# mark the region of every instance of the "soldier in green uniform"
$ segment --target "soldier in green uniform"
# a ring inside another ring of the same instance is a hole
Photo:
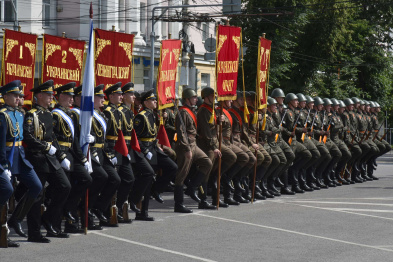
[[[329,187],[323,183],[322,175],[326,167],[332,158],[326,145],[318,140],[315,139],[314,134],[314,128],[322,125],[320,117],[318,111],[314,106],[319,107],[322,109],[323,105],[323,101],[320,99],[315,100],[310,96],[306,96],[307,102],[307,107],[310,111],[310,116],[307,127],[308,129],[307,136],[314,144],[317,148],[321,156],[319,160],[313,165],[311,170],[307,177],[309,186],[315,189],[322,188],[327,188]]]
[[[373,178],[374,180],[378,180],[379,178],[375,176],[374,177],[373,171],[375,167],[376,169],[376,160],[378,157],[391,151],[391,147],[390,145],[386,140],[382,139],[384,135],[382,133],[381,126],[378,119],[378,114],[381,110],[379,104],[376,102],[372,101],[371,103],[370,101],[370,111],[369,113],[371,117],[371,127],[372,133],[371,137],[374,142],[378,147],[380,151],[379,155],[374,157],[369,161],[367,169],[368,175],[368,176]]]
[[[313,174],[313,167],[321,158],[320,152],[316,146],[311,139],[307,136],[308,130],[308,126],[311,122],[310,123],[311,115],[311,108],[306,109],[307,99],[301,92],[296,95],[298,97],[299,107],[298,106],[299,113],[298,128],[303,130],[297,134],[297,140],[305,146],[310,152],[312,156],[311,160],[303,168],[299,176],[299,180],[300,188],[306,191],[312,191],[315,189],[320,189],[316,186],[310,188],[307,183],[307,177],[309,181]]]
[[[289,172],[292,183],[292,191],[299,193],[304,193],[304,190],[299,187],[299,178],[301,174],[302,170],[312,158],[312,155],[308,149],[301,143],[297,141],[297,137],[302,135],[305,131],[303,127],[298,127],[299,110],[295,109],[298,107],[298,98],[294,93],[290,93],[286,95],[285,100],[288,106],[287,113],[284,118],[283,123],[283,138],[290,146],[296,157],[293,165],[290,167]]]
[[[290,189],[288,185],[288,169],[293,163],[295,159],[295,155],[290,146],[284,141],[282,136],[283,126],[282,127],[283,118],[286,114],[286,109],[284,109],[284,104],[285,95],[282,89],[276,88],[271,92],[271,97],[277,101],[277,110],[273,111],[269,111],[274,122],[274,124],[279,130],[276,136],[275,140],[281,149],[284,153],[286,158],[286,165],[282,169],[281,174],[278,175],[276,182],[281,188],[281,194],[291,195],[295,194]]]
[[[335,173],[337,181],[342,184],[347,185],[351,183],[344,178],[343,179],[344,169],[348,161],[351,157],[351,153],[346,145],[343,140],[344,124],[339,114],[340,103],[337,99],[333,98],[329,100],[331,100],[332,104],[332,115],[333,119],[331,124],[330,135],[331,140],[335,143],[341,152],[342,156],[338,163],[335,169]]]
[[[197,135],[197,121],[195,109],[197,98],[197,96],[194,90],[190,88],[185,88],[182,93],[182,97],[184,105],[180,108],[176,115],[175,123],[176,129],[178,132],[175,150],[178,157],[177,161],[178,169],[175,179],[175,187],[174,196],[175,204],[174,211],[182,213],[191,213],[192,210],[184,206],[183,201],[184,198],[183,187],[184,182],[193,164],[196,166],[196,171],[192,172],[192,176],[188,184],[186,193],[194,200],[199,203],[201,203],[201,199],[199,198],[197,193],[198,187],[202,185],[203,181],[207,181],[212,167],[212,162],[209,158],[196,144]],[[206,199],[206,191],[204,191],[202,199]],[[201,186],[206,188],[206,185]],[[207,208],[210,205],[206,205]]]

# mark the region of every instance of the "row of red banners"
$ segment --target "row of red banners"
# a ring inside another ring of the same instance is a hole
[[[95,29],[95,84],[104,84],[105,88],[118,82],[126,83],[131,81],[133,46],[134,35],[99,29]],[[81,82],[83,69],[85,42],[56,36],[44,35],[43,40],[42,65],[42,73],[41,78],[43,82],[53,79],[56,87],[74,81],[78,86]],[[35,58],[37,43],[37,35],[30,34],[9,30],[5,30],[3,42],[3,60],[1,80],[1,85],[17,79],[21,80],[27,101],[31,100],[31,94],[29,90],[34,86]],[[241,28],[229,26],[219,26],[217,33],[216,64],[217,97],[219,101],[232,99],[236,98],[239,57],[239,53],[241,46]],[[159,108],[162,109],[171,106],[175,98],[175,89],[179,57],[182,49],[180,40],[163,40],[161,46],[159,69],[157,81],[157,91],[159,99]],[[259,109],[266,105],[266,86],[268,82],[268,74],[270,57],[271,41],[260,37],[258,53],[257,95],[258,93]]]

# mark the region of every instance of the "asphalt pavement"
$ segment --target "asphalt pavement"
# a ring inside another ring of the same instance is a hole
[[[0,262],[17,261],[172,261],[331,261],[393,261],[393,176],[392,172],[393,162],[381,160],[375,173],[381,180],[352,185],[320,190],[309,193],[278,197],[274,199],[245,204],[239,206],[210,211],[198,210],[196,203],[186,197],[185,204],[195,209],[193,214],[181,214],[173,212],[173,194],[164,193],[164,205],[152,200],[149,214],[157,218],[155,222],[134,221],[130,226],[122,224],[117,228],[106,228],[102,231],[91,231],[86,235],[73,235],[68,239],[53,239],[50,244],[30,243],[11,232],[11,238],[19,242],[22,247],[16,248],[0,249]],[[130,210],[130,217],[134,215]]]

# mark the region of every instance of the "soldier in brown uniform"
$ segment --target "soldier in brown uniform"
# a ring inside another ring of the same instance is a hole
[[[255,156],[255,148],[259,149],[259,145],[252,141],[249,131],[248,118],[246,119],[244,115],[244,107],[243,109],[244,102],[243,93],[240,91],[238,91],[236,100],[233,101],[231,109],[229,110],[233,117],[238,123],[238,124],[241,129],[241,134],[234,137],[234,140],[243,143],[248,150],[250,159],[252,159],[255,166],[255,161],[257,161],[257,177],[256,181],[260,181],[263,175],[264,169],[260,167],[264,159],[264,155],[258,150],[257,153],[257,159]],[[241,199],[244,195],[247,199],[248,202],[250,198],[249,195],[249,187],[247,187],[248,183],[249,176],[253,176],[254,172],[254,167],[251,167],[248,172],[243,172],[233,178],[235,189],[235,198],[244,201]],[[245,189],[241,186],[242,182]]]
[[[218,167],[218,158],[222,158],[221,165],[221,173],[224,174],[236,161],[237,157],[231,150],[222,144],[221,151],[219,149],[218,132],[217,127],[218,123],[224,119],[224,116],[219,116],[217,111],[214,112],[214,122],[210,123],[213,111],[215,95],[213,89],[209,87],[205,87],[201,93],[204,103],[199,108],[197,114],[197,132],[199,136],[197,140],[197,144],[207,155],[213,163],[213,167],[210,174],[216,174]],[[204,180],[202,186],[205,193],[207,189],[206,187],[208,180]],[[206,201],[199,204],[199,208],[205,209],[206,205]],[[215,200],[216,195],[213,189],[212,199]],[[223,201],[220,205],[227,206]],[[212,186],[216,191],[217,189]],[[211,178],[214,180],[217,178]],[[218,202],[216,201],[212,203]]]
[[[178,169],[175,179],[175,187],[174,196],[175,204],[174,211],[182,213],[192,213],[192,210],[183,205],[184,194],[183,191],[183,184],[188,175],[192,165],[196,165],[196,171],[192,172],[192,176],[188,184],[186,193],[194,200],[200,204],[202,201],[197,194],[198,187],[204,182],[201,181],[207,181],[212,167],[212,162],[206,154],[196,145],[197,131],[197,122],[195,108],[197,96],[194,90],[189,88],[183,90],[182,97],[184,104],[176,115],[175,125],[178,132],[175,150],[178,157],[177,161]],[[207,208],[215,208],[215,207],[206,202],[206,194],[205,190],[202,197],[204,203],[200,206],[204,205]],[[206,184],[202,187],[206,188]]]
[[[244,146],[240,143],[237,143],[240,147],[236,145],[233,136],[233,120],[232,116],[227,109],[230,109],[233,100],[227,100],[223,102],[224,106],[223,111],[224,120],[222,124],[223,144],[225,145],[235,153],[237,157],[236,161],[230,169],[224,174],[222,179],[224,187],[224,202],[229,205],[239,205],[239,203],[248,203],[250,200],[244,201],[239,197],[235,195],[236,200],[231,197],[231,186],[230,182],[232,178],[241,174],[245,172],[249,172],[252,168],[255,162],[255,158],[251,152],[248,148]],[[221,110],[220,106],[217,110]]]

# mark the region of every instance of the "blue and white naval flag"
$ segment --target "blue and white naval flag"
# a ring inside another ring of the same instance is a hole
[[[90,25],[90,34],[88,51],[87,52],[85,68],[82,86],[80,118],[81,131],[80,134],[80,144],[83,151],[85,155],[87,155],[88,149],[88,144],[85,138],[90,134],[93,114],[94,110],[94,46],[93,25],[93,21],[91,18]]]

